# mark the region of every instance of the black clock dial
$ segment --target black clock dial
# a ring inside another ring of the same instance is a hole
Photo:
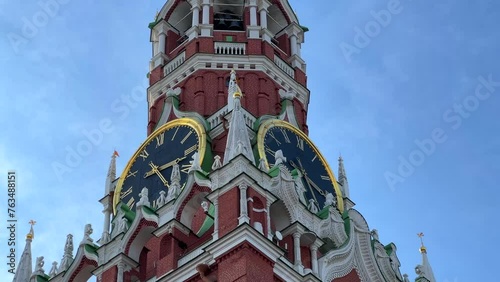
[[[265,158],[270,167],[275,163],[275,152],[281,150],[287,161],[282,163],[287,166],[290,171],[295,170],[299,172],[297,177],[301,177],[302,182],[305,189],[305,197],[309,202],[312,198],[320,211],[324,207],[327,194],[330,193],[336,198],[338,208],[342,211],[343,207],[342,198],[339,192],[335,178],[328,165],[318,150],[305,134],[290,124],[283,121],[273,120],[263,124],[258,136],[259,150],[260,156]]]
[[[120,178],[115,191],[114,202],[115,207],[120,202],[126,204],[129,208],[134,209],[136,204],[139,200],[141,191],[144,187],[148,189],[148,197],[151,204],[160,197],[160,192],[164,191],[167,196],[171,183],[172,171],[175,165],[179,166],[181,190],[184,187],[194,154],[197,152],[201,163],[204,149],[203,139],[198,128],[193,125],[193,121],[187,123],[185,119],[180,119],[167,124],[158,129],[150,135],[133,156]]]

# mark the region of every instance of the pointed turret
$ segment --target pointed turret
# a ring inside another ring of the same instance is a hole
[[[417,234],[421,240],[421,243],[420,252],[422,255],[422,264],[415,267],[415,271],[418,276],[415,280],[417,282],[429,281],[430,282],[436,282],[431,265],[430,264],[427,257],[427,252],[426,248],[423,243],[423,239],[421,238],[425,235],[422,233],[418,233],[420,234]]]
[[[29,222],[31,226],[29,232],[26,236],[26,244],[13,280],[13,282],[23,282],[30,281],[32,274],[32,260],[31,247],[31,243],[34,238],[34,233],[33,226],[36,222],[32,220]]]
[[[229,130],[226,147],[224,158],[224,165],[226,164],[236,156],[242,154],[246,157],[255,165],[255,162],[253,154],[249,136],[246,124],[241,109],[241,104],[240,100],[242,95],[241,91],[239,87],[235,81],[234,85],[230,85],[228,91],[234,91],[232,94],[233,99],[229,99],[228,103],[234,102],[234,105],[229,126]],[[235,74],[234,69],[231,73],[231,77],[235,80]]]
[[[111,203],[112,199],[110,193],[114,190],[112,184],[116,177],[116,159],[119,155],[115,149],[112,155],[110,162],[106,179],[105,192],[104,198],[100,200],[104,207],[103,212],[105,217],[104,222],[103,231],[99,243],[104,244],[108,243],[110,240],[110,218],[112,209],[112,205]]]
[[[72,234],[68,234],[64,249],[64,254],[58,269],[58,273],[60,273],[67,270],[73,261],[73,236]]]
[[[119,156],[118,152],[115,150],[111,158],[110,164],[109,166],[106,180],[105,195],[107,195],[111,192],[112,188],[112,183],[116,178],[116,157]]]
[[[349,186],[345,170],[342,156],[339,156],[338,162],[339,160],[338,171],[338,180],[339,182],[342,186],[343,197],[345,197],[349,198]]]

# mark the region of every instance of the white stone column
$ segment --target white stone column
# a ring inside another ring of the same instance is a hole
[[[202,5],[202,24],[207,25],[209,24],[209,20],[210,4],[210,0],[203,0]]]
[[[166,35],[164,31],[161,31],[159,35],[159,42],[158,49],[158,53],[165,53],[166,41]]]
[[[293,57],[293,55],[297,55],[297,36],[296,34],[292,34],[290,37],[291,54]]]
[[[110,220],[111,212],[109,208],[107,208],[103,211],[105,215],[104,219],[104,223],[102,235],[101,240],[101,244],[106,244],[110,239],[109,228],[110,230]]]
[[[192,14],[193,12],[192,19],[192,26],[198,26],[199,24],[199,19],[200,9],[198,5],[192,7]]]
[[[117,266],[117,282],[123,282],[124,280],[124,274],[123,276],[125,269],[125,264],[123,262],[119,262]]]
[[[261,9],[260,12],[260,25],[262,28],[263,29],[267,29],[267,9]]]
[[[268,24],[267,19],[268,13],[268,9],[271,4],[269,1],[265,0],[261,0],[259,4],[260,22],[262,40],[270,42],[271,42],[272,35],[273,36],[268,29]]]
[[[293,232],[294,244],[294,259],[295,257],[294,263],[295,269],[300,273],[302,273],[303,269],[303,264],[302,266],[301,258],[300,241],[301,233],[297,232],[295,232],[294,234]]]
[[[219,228],[218,219],[218,198],[215,198],[213,202],[214,208],[214,227],[213,236],[213,240],[217,240],[218,238],[218,226]]]
[[[250,25],[252,26],[256,26],[257,24],[257,5],[256,0],[250,0],[250,5],[249,3],[250,11]]]
[[[240,193],[240,211],[239,224],[248,223],[249,223],[248,211],[247,194],[247,188],[248,188],[247,184],[243,183],[239,185]]]
[[[312,266],[312,270],[313,274],[317,275],[318,273],[318,261],[317,256],[318,246],[315,246],[317,245],[313,243],[310,247],[311,257]]]
[[[271,201],[268,200],[270,199],[266,199],[267,209],[266,215],[267,217],[267,225],[268,239],[272,240],[273,236],[271,226],[270,209]]]

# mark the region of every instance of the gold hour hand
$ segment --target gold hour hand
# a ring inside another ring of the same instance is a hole
[[[148,164],[151,166],[153,173],[155,173],[160,179],[164,184],[167,187],[169,187],[168,182],[161,173],[158,169],[158,166],[154,165],[153,161]],[[146,179],[146,174],[145,177]]]
[[[177,158],[161,166],[156,166],[156,170],[161,171],[172,166],[185,159],[186,158],[185,156],[183,157]],[[154,169],[151,170],[145,173],[144,178],[146,178],[156,173],[154,170]]]

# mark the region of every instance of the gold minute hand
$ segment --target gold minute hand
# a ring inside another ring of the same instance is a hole
[[[187,157],[185,156],[173,160],[161,166],[155,168],[159,171],[161,171],[172,166],[185,159]],[[151,170],[145,173],[144,178],[146,178],[156,173],[154,170],[154,169]]]
[[[169,188],[168,182],[160,172],[158,169],[158,166],[154,165],[155,164],[151,162],[148,164],[152,167],[152,171],[156,174],[157,174],[157,175],[167,188],[168,186]]]

